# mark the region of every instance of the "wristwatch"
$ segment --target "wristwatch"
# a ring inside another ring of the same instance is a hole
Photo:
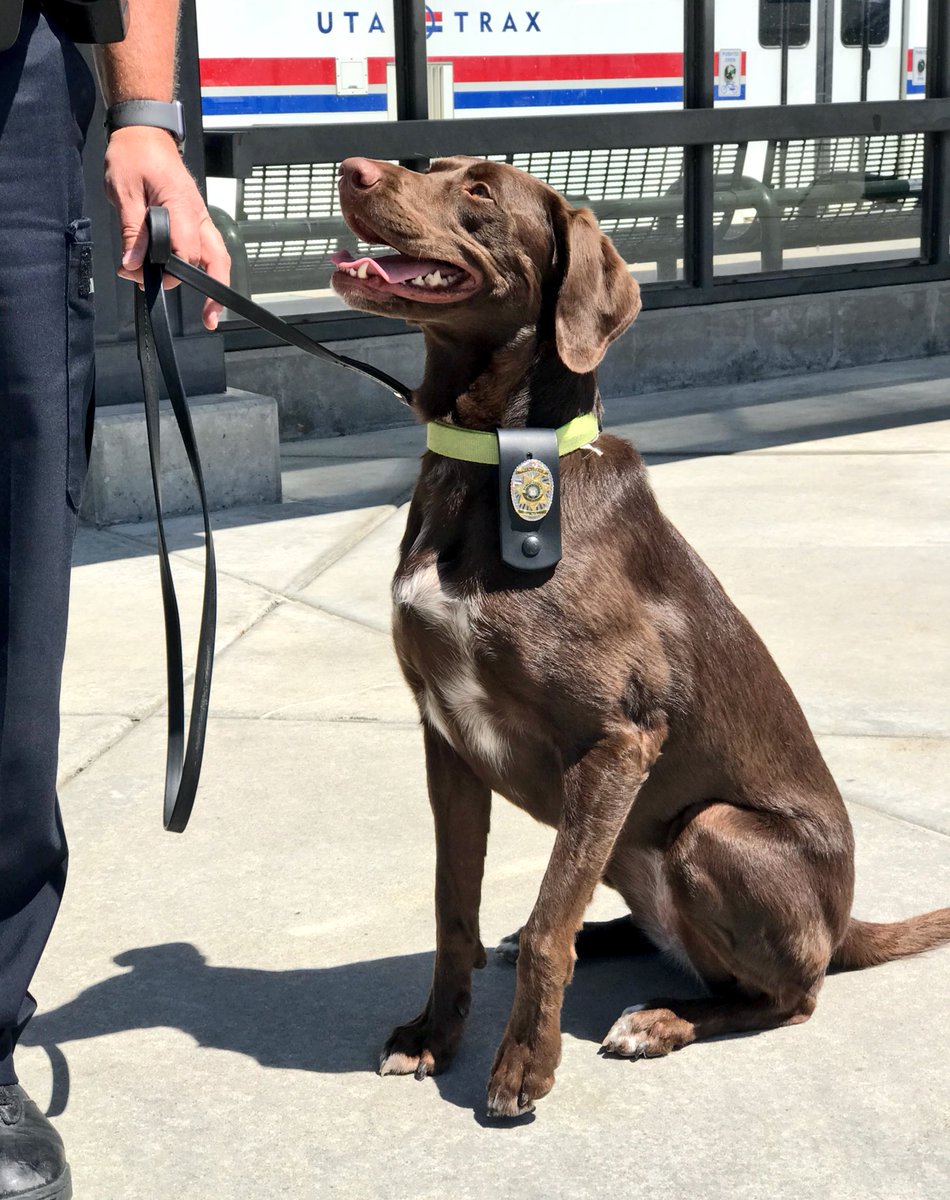
[[[164,129],[173,137],[181,150],[184,146],[185,130],[183,108],[180,101],[165,102],[153,100],[135,99],[112,104],[106,111],[105,125],[108,137],[117,129],[133,126],[149,126]]]

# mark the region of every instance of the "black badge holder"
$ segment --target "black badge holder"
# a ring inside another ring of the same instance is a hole
[[[560,510],[559,452],[555,429],[497,429],[499,461],[498,473],[501,558],[507,565],[524,572],[538,572],[552,569],[562,558]]]

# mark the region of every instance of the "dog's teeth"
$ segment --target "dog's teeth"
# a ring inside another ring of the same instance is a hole
[[[436,270],[431,277],[432,286],[437,287],[445,286],[441,275],[440,271]]]
[[[357,270],[354,268],[348,268],[347,272],[350,276],[357,277]]]
[[[357,276],[361,279],[366,279],[368,274],[368,262],[363,262],[359,267],[356,272]]]
[[[414,285],[421,286],[425,286],[425,279],[421,274],[411,280]]]

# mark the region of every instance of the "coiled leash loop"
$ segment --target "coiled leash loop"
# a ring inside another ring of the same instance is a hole
[[[276,336],[314,356],[326,359],[384,385],[401,403],[411,404],[411,390],[384,372],[327,349],[291,325],[171,253],[170,224],[167,209],[152,206],[146,216],[149,243],[143,268],[143,288],[136,291],[135,325],[144,396],[148,448],[156,511],[166,647],[168,703],[168,731],[164,801],[164,827],[176,833],[186,829],[193,806],[201,769],[209,709],[214,653],[217,601],[215,555],[206,491],[186,394],[176,358],[163,285],[165,272]],[[185,738],[184,672],[179,611],[169,557],[162,510],[160,470],[161,457],[159,391],[159,373],[164,381],[199,495],[205,535],[205,576],[190,720]]]

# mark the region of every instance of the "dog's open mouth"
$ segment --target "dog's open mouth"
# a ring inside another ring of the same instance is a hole
[[[477,287],[478,281],[472,272],[456,264],[431,258],[415,258],[398,252],[390,255],[354,257],[349,250],[339,250],[330,257],[335,265],[334,284],[339,290],[342,284],[344,292],[352,288],[366,295],[386,294],[428,303],[454,302],[468,295]]]

